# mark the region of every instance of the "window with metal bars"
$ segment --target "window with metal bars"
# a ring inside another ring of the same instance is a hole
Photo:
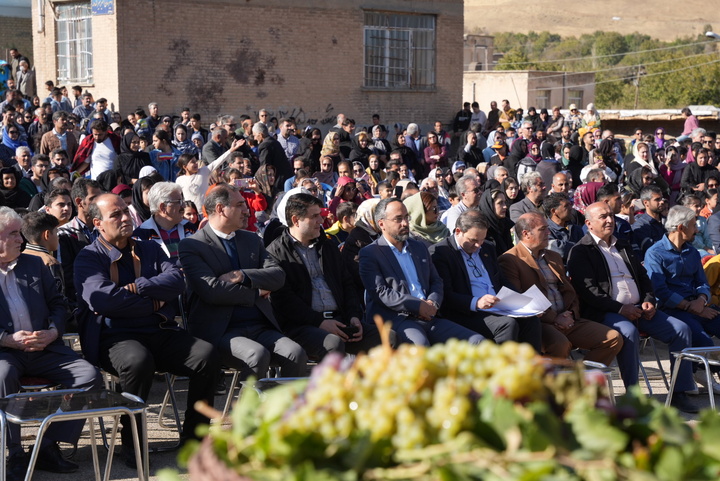
[[[56,21],[57,75],[59,84],[75,83],[84,84],[93,84],[92,18],[90,1],[73,3],[60,3],[56,5]]]
[[[365,12],[364,35],[364,88],[426,90],[435,89],[435,39],[436,19],[435,15],[418,15],[384,12]]]

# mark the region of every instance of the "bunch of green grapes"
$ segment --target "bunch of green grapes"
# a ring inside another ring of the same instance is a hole
[[[473,346],[465,341],[452,340],[429,348],[402,344],[395,352],[383,347],[374,348],[366,356],[359,356],[351,367],[343,371],[336,360],[322,365],[314,372],[305,394],[276,427],[281,435],[316,433],[328,444],[347,439],[354,433],[366,432],[374,442],[389,439],[395,449],[413,449],[453,439],[462,431],[471,429],[477,417],[475,402],[478,396],[487,393],[515,400],[531,400],[541,392],[544,368],[530,345],[510,342],[498,345],[488,341]]]

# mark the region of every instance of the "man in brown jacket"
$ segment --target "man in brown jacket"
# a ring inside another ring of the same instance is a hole
[[[40,150],[41,154],[49,155],[54,149],[64,149],[68,154],[70,159],[73,159],[78,147],[78,143],[73,133],[67,130],[68,122],[68,113],[63,111],[57,111],[52,116],[54,126],[53,130],[44,134],[41,139]]]
[[[622,337],[618,332],[599,323],[580,318],[579,299],[566,274],[566,270],[560,255],[548,250],[548,228],[546,219],[540,213],[526,213],[519,217],[515,227],[518,244],[499,257],[499,263],[507,282],[517,290],[523,292],[535,284],[553,305],[541,315],[543,352],[547,355],[566,359],[573,347],[589,350],[586,359],[609,365],[623,346]]]

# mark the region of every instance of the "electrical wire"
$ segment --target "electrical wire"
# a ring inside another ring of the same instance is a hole
[[[635,74],[621,77],[614,79],[610,79],[591,83],[552,87],[544,88],[528,89],[528,92],[550,90],[567,89],[571,89],[579,87],[583,87],[615,82],[629,80],[635,78]],[[673,73],[691,69],[720,62],[720,59],[716,59],[708,62],[666,71],[643,74],[643,78]]]
[[[543,75],[542,80],[548,79],[576,74],[587,74],[605,72],[615,70],[630,69],[652,65],[699,57],[702,56],[715,54],[715,52],[696,54],[679,58],[674,58],[651,62],[644,62],[636,64],[625,65],[605,68],[604,69],[584,71],[567,71],[550,75]],[[511,70],[506,72],[513,72]]]
[[[590,60],[604,58],[610,58],[618,56],[634,55],[644,53],[667,50],[689,47],[699,45],[704,45],[714,43],[714,39],[713,40],[705,41],[679,45],[673,46],[663,47],[652,49],[642,50],[623,53],[610,54],[597,56],[577,57],[576,58],[552,60],[544,60],[521,62],[509,62],[505,65],[525,65],[543,63],[555,63],[575,61],[586,60]]]

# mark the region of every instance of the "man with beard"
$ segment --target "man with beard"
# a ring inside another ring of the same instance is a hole
[[[395,197],[381,200],[375,210],[375,220],[382,233],[378,239],[360,251],[359,270],[367,298],[366,321],[372,323],[377,314],[385,321],[391,321],[399,343],[409,343],[427,346],[454,338],[477,344],[485,338],[481,335],[448,320],[435,317],[443,299],[443,282],[433,264],[427,249],[421,242],[409,238],[409,216],[405,205]]]
[[[649,247],[661,240],[665,233],[665,228],[662,223],[663,211],[665,211],[666,202],[659,187],[651,185],[643,188],[640,193],[640,197],[646,213],[635,216],[635,221],[632,226],[633,232],[633,240],[639,249],[638,258],[644,259],[645,254]]]

